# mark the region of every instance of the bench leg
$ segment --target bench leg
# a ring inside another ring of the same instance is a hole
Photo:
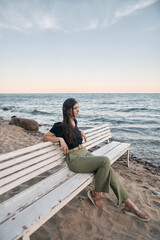
[[[129,148],[127,151],[127,165],[129,168]]]
[[[23,236],[22,235],[22,240],[30,240],[30,236],[27,234]]]

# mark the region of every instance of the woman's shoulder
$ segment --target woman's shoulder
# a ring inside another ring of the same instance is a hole
[[[62,122],[56,122],[56,124],[55,122],[53,126],[50,130],[50,132],[55,133],[53,134],[57,134],[60,130],[61,132],[62,126]]]
[[[56,122],[56,124],[55,122],[53,126],[58,126],[56,127],[62,126],[62,122]]]

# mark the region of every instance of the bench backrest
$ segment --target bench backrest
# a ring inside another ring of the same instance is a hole
[[[47,171],[64,162],[64,155],[61,151],[60,147],[58,143],[42,142],[42,143],[22,149],[8,153],[0,155],[0,195],[33,178]],[[90,149],[95,146],[105,141],[109,142],[109,138],[111,137],[109,126],[106,124],[101,126],[90,129],[84,131],[87,137],[87,142],[82,144],[88,149]]]

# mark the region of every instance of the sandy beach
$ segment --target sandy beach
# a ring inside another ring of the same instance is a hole
[[[111,189],[109,194],[103,194],[103,201],[104,205],[103,208],[95,208],[87,198],[87,190],[93,188],[94,182],[90,185],[79,194],[36,232],[31,236],[31,240],[100,240],[112,239],[113,240],[160,240],[160,193],[160,174],[159,170],[148,164],[142,164],[140,160],[132,158],[130,160],[130,168],[126,167],[125,156],[118,161],[115,162],[112,166],[123,184],[130,194],[131,199],[135,202],[140,209],[148,213],[151,220],[146,223],[132,217],[128,216],[123,213],[123,205],[117,206],[116,198]],[[0,154],[12,151],[42,142],[43,133],[32,133],[25,130],[20,127],[9,125],[7,121],[0,119]]]

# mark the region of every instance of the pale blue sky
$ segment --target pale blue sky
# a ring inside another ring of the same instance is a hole
[[[0,93],[61,92],[160,92],[160,0],[55,0],[0,0]]]

